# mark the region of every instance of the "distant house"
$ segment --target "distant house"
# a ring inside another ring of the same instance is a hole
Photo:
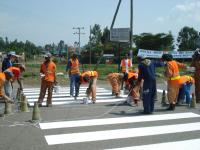
[[[115,54],[104,54],[103,56],[105,59],[106,64],[112,64],[113,63],[114,55]]]

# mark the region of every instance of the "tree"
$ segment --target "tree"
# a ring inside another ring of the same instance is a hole
[[[195,50],[197,47],[197,41],[200,37],[197,31],[193,28],[191,28],[186,26],[184,27],[180,30],[180,31],[178,35],[177,42],[179,44],[177,44],[179,48],[179,50],[183,51],[188,50]]]
[[[134,35],[133,39],[135,43],[137,49],[141,49],[162,50],[173,50],[174,48],[174,44],[173,46],[174,39],[170,31],[168,34],[164,33],[159,33],[154,35],[151,33],[143,33],[139,35]]]

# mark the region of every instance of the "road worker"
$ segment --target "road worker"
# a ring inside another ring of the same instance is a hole
[[[87,96],[90,100],[90,96],[93,104],[96,103],[96,87],[98,75],[97,71],[87,71],[85,72],[80,75],[80,79],[79,84],[88,83],[89,83],[88,87],[86,91]]]
[[[199,103],[200,103],[200,50],[198,47],[192,57],[192,62],[191,66],[195,68],[194,74],[195,84],[195,92],[196,102]]]
[[[70,97],[74,97],[72,96],[76,97],[74,98],[78,97],[79,93],[79,81],[78,83],[80,76],[79,65],[79,61],[77,56],[76,54],[72,54],[72,55],[67,64],[66,71],[67,72],[68,72],[70,80]],[[75,90],[75,96],[74,93],[74,88]]]
[[[177,100],[180,86],[179,83],[180,76],[179,69],[181,68],[186,69],[186,65],[182,63],[176,62],[178,61],[173,60],[173,56],[170,54],[164,54],[163,53],[162,58],[165,64],[165,72],[164,74],[167,79],[167,95],[169,103],[169,108],[168,106],[167,110],[171,110],[170,111],[175,109],[175,107]]]
[[[129,93],[128,98],[129,98],[127,102],[132,106],[137,106],[140,99],[140,90],[142,82],[142,81],[136,83],[138,77],[138,73],[137,72],[133,73],[135,72],[128,72],[130,73],[126,73],[124,76],[124,79],[126,84],[129,91]]]
[[[125,54],[125,57],[122,59],[120,64],[121,72],[125,74],[126,73],[132,72],[133,71],[132,68],[133,64],[132,66],[132,59],[129,58],[129,54]],[[125,89],[129,90],[128,89],[128,83],[125,82]],[[121,89],[123,89],[123,82],[122,84],[121,87],[122,85]]]
[[[45,60],[42,64],[40,70],[41,79],[41,83],[40,94],[38,100],[39,105],[41,108],[43,100],[46,94],[46,90],[48,89],[48,95],[47,100],[46,104],[47,102],[47,107],[52,107],[52,97],[53,87],[55,83],[56,85],[56,78],[55,74],[56,70],[56,66],[54,62],[51,59],[51,54],[49,53],[48,52],[45,56]]]
[[[139,73],[138,74],[138,78],[137,82],[142,82],[143,79],[143,87],[142,94],[143,106],[144,110],[143,113],[146,114],[152,114],[154,111],[154,104],[156,93],[156,75],[155,71],[156,67],[160,67],[164,66],[164,63],[161,61],[157,61],[148,59],[142,56],[138,56],[139,66],[138,64],[138,69]]]
[[[12,101],[11,98],[7,96],[4,92],[3,88],[4,88],[5,81],[8,80],[8,81],[12,79],[13,75],[14,76],[12,72],[6,71],[2,72],[0,74],[0,99],[3,100],[4,103],[14,103],[13,99]],[[2,115],[0,115],[0,116],[4,116]]]
[[[21,64],[19,65],[17,66],[19,67],[8,67],[10,68],[6,69],[14,74],[14,78],[13,76],[12,81],[13,83],[16,79],[19,85],[19,89],[22,90],[23,90],[22,75],[22,74],[25,70],[25,66]]]
[[[186,75],[182,76],[181,76],[179,80],[180,87],[179,92],[177,103],[180,104],[180,103],[184,103],[185,99],[186,101],[186,103],[189,104],[191,103],[191,98],[190,94],[191,96],[190,91],[191,87],[195,82],[193,77]]]
[[[110,83],[112,87],[112,95],[115,95],[116,97],[120,97],[120,92],[121,84],[124,80],[124,74],[122,73],[112,73],[108,74],[107,78]]]

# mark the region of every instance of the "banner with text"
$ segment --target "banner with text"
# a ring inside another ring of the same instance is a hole
[[[161,51],[151,50],[139,49],[137,57],[138,56],[142,56],[148,58],[161,58],[163,54],[172,54],[173,56],[173,58],[179,59],[192,58],[192,56],[194,53],[194,51]]]

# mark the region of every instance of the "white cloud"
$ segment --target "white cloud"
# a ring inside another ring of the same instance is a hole
[[[188,0],[181,4],[178,4],[171,9],[169,15],[167,16],[162,17],[158,17],[156,20],[156,22],[167,22],[171,21],[180,22],[178,23],[183,22],[191,22],[195,21],[196,23],[200,23],[200,0]]]

